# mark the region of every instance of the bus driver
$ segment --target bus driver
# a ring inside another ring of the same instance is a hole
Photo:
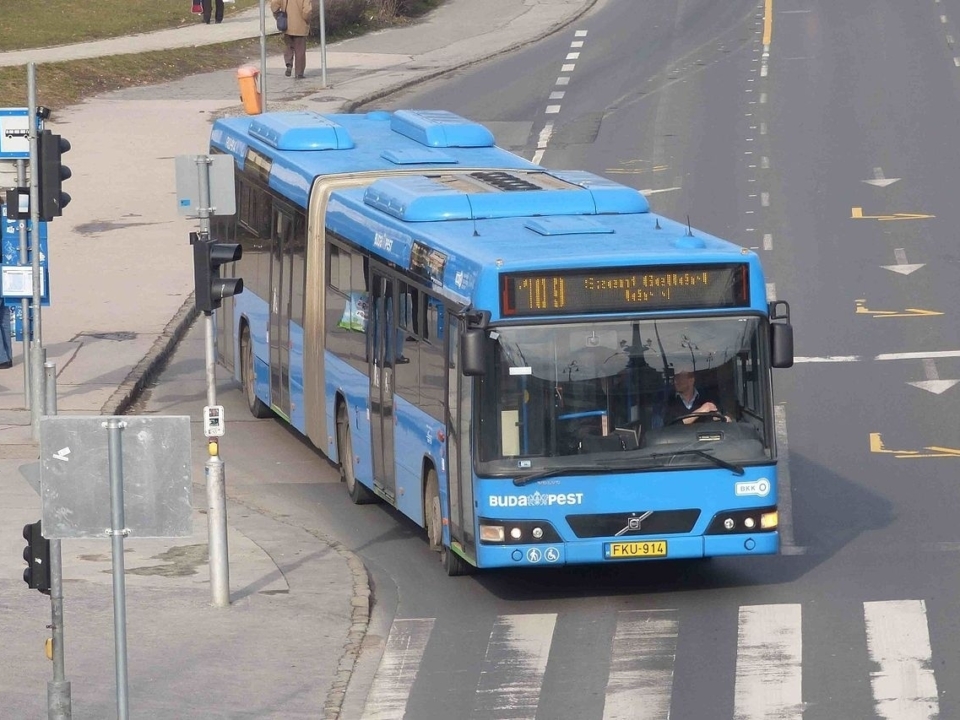
[[[664,426],[679,422],[686,424],[708,419],[730,421],[729,416],[723,415],[715,398],[709,394],[697,387],[694,372],[686,369],[674,373],[674,392],[668,399],[665,410],[663,422]],[[699,419],[697,415],[707,416]]]

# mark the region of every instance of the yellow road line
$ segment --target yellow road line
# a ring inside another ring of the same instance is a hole
[[[772,0],[765,0],[764,7],[764,22],[763,39],[762,41],[764,46],[769,46],[771,42],[772,32]]]

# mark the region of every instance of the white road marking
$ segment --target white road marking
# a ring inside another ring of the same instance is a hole
[[[803,712],[802,699],[802,661],[801,606],[797,604],[771,604],[773,605],[741,606],[739,615],[738,648],[736,668],[734,717],[738,720],[801,720]]]
[[[780,542],[782,555],[799,555],[806,553],[806,547],[795,546],[792,517],[792,488],[791,483],[789,446],[784,405],[779,404],[774,406],[774,418],[778,457],[777,471],[778,487],[778,505]]]
[[[603,720],[665,720],[669,719],[678,628],[677,610],[651,610],[647,611],[626,611],[618,613],[618,622],[612,645],[610,670],[606,690]]]
[[[477,698],[474,716],[480,718],[496,717],[503,720],[535,720],[543,678],[551,645],[557,614],[501,615],[494,626],[484,659],[477,690]]]
[[[937,370],[936,365],[934,360],[926,357],[923,361],[924,371],[926,379],[925,381],[908,382],[909,385],[922,389],[935,394],[941,394],[955,385],[959,380],[941,379]]]
[[[907,262],[906,253],[904,248],[895,248],[894,253],[895,255],[896,265],[884,265],[880,267],[884,268],[903,275],[909,275],[926,265],[922,263],[916,264],[911,264]]]
[[[870,676],[877,716],[887,720],[932,720],[939,717],[938,692],[931,659],[932,655],[927,624],[925,603],[922,599],[863,603],[869,657],[877,669],[871,671]]]
[[[394,621],[363,712],[362,720],[395,720],[404,716],[408,699],[421,662],[425,648],[434,625],[434,618],[428,619],[399,619]]]

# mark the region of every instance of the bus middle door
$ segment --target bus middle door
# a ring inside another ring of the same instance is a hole
[[[395,303],[395,281],[373,271],[371,286],[371,317],[368,323],[368,347],[370,387],[371,429],[374,481],[376,488],[392,501],[395,501],[394,414],[394,361],[398,354]]]

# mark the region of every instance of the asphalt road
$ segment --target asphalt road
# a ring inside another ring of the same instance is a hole
[[[798,364],[775,373],[783,459],[790,481],[781,505],[789,530],[782,556],[446,578],[416,526],[383,506],[352,507],[330,464],[277,421],[249,421],[235,389],[221,393],[231,424],[224,450],[232,494],[320,528],[362,556],[375,578],[374,636],[352,689],[355,710],[370,690],[369,718],[386,706],[377,670],[382,651],[405,662],[410,684],[406,718],[671,718],[677,720],[780,718],[812,720],[958,718],[960,584],[957,468],[960,446],[954,405],[960,357],[956,186],[960,177],[956,137],[960,115],[959,0],[945,0],[920,7],[888,0],[772,0],[772,26],[764,27],[764,6],[745,0],[640,3],[608,0],[578,24],[539,44],[383,102],[378,106],[446,108],[490,125],[501,144],[553,167],[581,168],[613,177],[647,192],[656,211],[759,250],[768,271],[769,294],[792,303]],[[174,364],[151,394],[148,409],[170,408],[203,351],[193,339],[193,360]],[[649,680],[645,702],[618,706],[610,677]],[[511,687],[511,707],[502,705],[503,687]]]

